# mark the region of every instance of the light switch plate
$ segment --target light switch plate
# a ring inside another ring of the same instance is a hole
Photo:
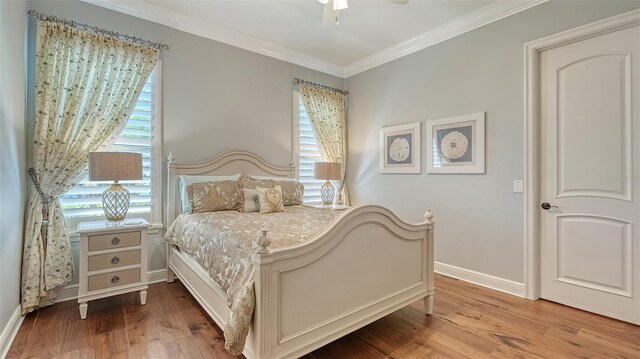
[[[524,190],[524,181],[522,180],[514,180],[513,183],[513,192],[516,193],[522,193]]]

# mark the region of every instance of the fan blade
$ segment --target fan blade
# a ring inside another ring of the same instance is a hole
[[[385,0],[385,1],[396,4],[401,5],[405,5],[410,1],[408,0]]]
[[[348,5],[347,0],[333,0],[333,10],[336,11],[343,10],[348,8]]]
[[[323,13],[323,25],[326,26],[336,26],[336,20],[337,12],[333,10],[333,5],[331,1],[324,6]]]

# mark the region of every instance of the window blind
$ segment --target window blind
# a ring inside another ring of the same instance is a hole
[[[299,171],[299,181],[305,185],[303,200],[310,203],[317,202],[321,202],[320,188],[325,181],[314,179],[314,166],[315,162],[323,162],[322,157],[309,119],[302,100],[300,96],[297,96],[298,100],[299,118],[299,141],[298,145],[299,161],[298,165]]]
[[[120,135],[109,150],[115,152],[133,152],[142,154],[143,164],[143,179],[139,181],[124,181],[120,182],[131,194],[131,200],[128,214],[147,214],[151,212],[152,199],[151,194],[151,178],[153,126],[154,116],[154,88],[156,81],[156,71],[153,72],[145,84],[133,111],[128,121]],[[87,175],[72,189],[60,197],[62,209],[66,218],[72,218],[103,217],[103,213],[101,197],[103,191],[110,186],[112,182],[102,181],[89,182]]]

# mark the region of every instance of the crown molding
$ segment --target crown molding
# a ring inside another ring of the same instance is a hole
[[[232,30],[144,2],[138,1],[108,0],[80,0],[84,2],[146,20],[253,52],[342,78],[346,78],[400,58],[499,20],[543,3],[549,0],[499,0],[468,14],[448,22],[432,30],[408,40],[380,51],[349,64],[345,67],[326,61]]]
[[[270,57],[342,78],[344,77],[344,67],[307,55],[303,54],[263,40],[204,21],[144,2],[138,1],[96,0],[82,0],[80,1],[115,11],[163,25],[182,31],[193,34]]]
[[[499,0],[475,11],[450,21],[432,30],[398,44],[385,49],[356,61],[346,66],[344,70],[346,78],[408,55],[486,25],[502,19],[541,4],[549,0],[524,0],[520,1],[506,0]]]

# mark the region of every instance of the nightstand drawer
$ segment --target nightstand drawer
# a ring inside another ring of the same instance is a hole
[[[94,251],[108,249],[137,246],[141,244],[141,235],[139,231],[129,232],[110,234],[90,236],[88,238],[88,251]]]
[[[89,292],[107,288],[120,286],[133,283],[140,282],[140,269],[135,268],[137,269],[133,269],[103,274],[91,276],[88,277],[88,290]]]
[[[128,265],[139,264],[141,258],[140,254],[140,250],[134,250],[132,251],[120,252],[116,253],[99,255],[91,256],[88,257],[88,270],[92,271],[111,268],[115,268]]]

